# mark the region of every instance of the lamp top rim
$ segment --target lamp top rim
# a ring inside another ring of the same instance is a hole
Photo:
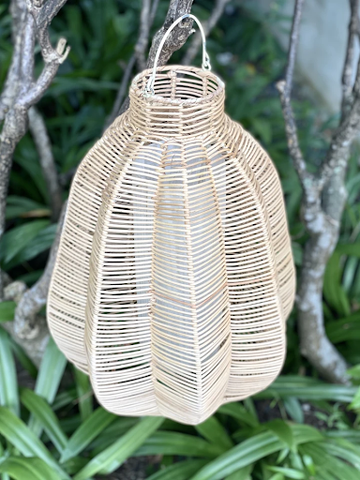
[[[153,69],[146,69],[135,76],[130,87],[130,97],[134,96],[146,102],[182,106],[189,106],[203,104],[210,102],[224,94],[225,87],[223,80],[211,71],[191,66],[177,65],[164,65],[166,66],[157,67],[156,72],[154,93],[148,96],[145,90],[149,77],[153,74]],[[208,93],[196,97],[188,98],[171,97],[162,95],[158,93],[159,87],[159,80],[170,80],[178,81],[181,77],[187,76],[190,83],[194,86],[199,85],[199,81],[203,82],[210,86]]]

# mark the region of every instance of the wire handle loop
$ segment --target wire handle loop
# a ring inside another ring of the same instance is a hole
[[[154,62],[153,70],[146,85],[144,93],[145,96],[151,96],[155,94],[154,90],[154,86],[157,66],[161,52],[166,40],[171,32],[182,20],[186,18],[190,18],[194,20],[197,24],[199,28],[201,34],[202,40],[202,69],[205,71],[210,71],[211,69],[210,59],[208,54],[206,50],[206,39],[204,30],[202,25],[196,16],[189,14],[184,14],[173,22],[163,37],[158,47]]]

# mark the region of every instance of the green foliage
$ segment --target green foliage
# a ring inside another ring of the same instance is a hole
[[[1,250],[0,259],[3,263],[3,268],[5,268],[15,256],[24,251],[31,241],[38,236],[40,232],[44,230],[50,223],[46,220],[34,220],[19,226],[12,229],[3,236],[1,243]]]
[[[161,424],[163,420],[162,418],[154,418],[148,417],[139,420],[137,424],[111,445],[95,456],[89,462],[74,478],[74,480],[87,480],[88,477],[100,472],[106,474],[110,473],[115,470],[132,454],[140,447],[143,443]]]
[[[196,427],[180,425],[172,421],[147,417],[140,419],[114,416],[96,404],[87,375],[68,366],[54,343],[50,340],[39,371],[0,326],[0,479],[86,479],[114,472],[129,456],[156,455],[162,457],[159,465],[149,466],[148,480],[286,480],[290,479],[323,480],[357,480],[360,476],[360,355],[358,344],[360,337],[360,220],[358,150],[354,149],[347,177],[348,195],[339,243],[326,269],[324,287],[324,311],[328,336],[353,366],[349,371],[352,381],[350,386],[329,385],[310,376],[315,373],[300,355],[296,328],[293,315],[288,322],[288,353],[283,375],[266,390],[247,401],[223,405],[212,417]],[[64,175],[74,169],[102,132],[106,117],[111,111],[118,86],[137,39],[140,3],[121,0],[100,0],[69,0],[52,23],[51,38],[54,44],[59,35],[66,37],[71,47],[69,58],[60,68],[55,80],[38,106],[46,120],[58,171],[64,180],[64,198],[68,195],[69,182]],[[227,11],[209,38],[208,45],[214,69],[226,82],[226,110],[230,116],[244,125],[268,150],[278,169],[284,192],[296,266],[301,266],[303,249],[307,236],[300,218],[301,189],[289,159],[282,115],[275,85],[283,73],[286,57],[268,30],[269,22],[287,21],[274,8],[265,22],[256,10],[234,1],[229,3]],[[42,274],[56,228],[50,221],[50,199],[32,138],[28,133],[16,148],[6,211],[7,231],[0,245],[0,266],[15,279],[21,279],[31,286]],[[317,166],[327,144],[327,131],[334,126],[334,118],[321,125],[312,106],[299,95],[294,104],[300,128],[300,142],[312,169]],[[0,8],[0,85],[4,80],[11,58],[10,37],[10,18],[3,4]],[[16,375],[15,359],[36,381],[34,390],[19,387]],[[207,19],[214,3],[209,0],[196,0],[192,11],[202,19]],[[0,302],[0,322],[13,320],[16,306],[14,302]],[[162,24],[168,2],[161,1],[151,34]],[[183,52],[175,52],[172,62],[179,61]],[[200,65],[200,56],[193,62]]]
[[[148,480],[187,480],[197,472],[204,466],[206,465],[206,461],[202,460],[185,460],[185,461],[177,463],[172,464],[169,466],[150,476]]]
[[[8,335],[0,327],[0,404],[17,414],[19,413],[19,401],[17,387],[17,382],[15,364],[14,358],[11,349],[11,344]]]
[[[68,422],[69,428],[64,428],[64,419],[77,418],[81,410],[79,399],[72,392],[77,392],[76,378],[69,374],[64,387],[59,382],[64,372],[63,358],[51,341],[38,373],[35,390],[20,389],[20,400],[23,406],[20,417],[13,412],[19,412],[18,387],[15,374],[1,381],[0,436],[3,440],[0,455],[0,472],[7,473],[11,478],[62,479],[86,480],[97,474],[107,475],[118,468],[129,456],[162,455],[165,463],[147,478],[154,480],[206,480],[238,479],[268,480],[272,478],[319,479],[326,478],[329,473],[337,480],[358,478],[360,468],[360,435],[355,435],[350,443],[351,434],[360,433],[352,427],[345,410],[339,412],[342,421],[341,430],[334,429],[321,432],[312,426],[296,424],[282,417],[265,422],[258,422],[252,402],[227,404],[222,407],[217,414],[198,426],[184,426],[155,417],[136,419],[116,417],[98,406],[82,423]],[[255,406],[265,398],[282,412],[281,404],[302,389],[302,400],[334,413],[334,407],[323,403],[326,398],[343,401],[354,398],[349,408],[357,409],[357,387],[327,385],[314,379],[291,376],[280,377],[269,389],[255,397]],[[1,355],[8,357],[4,364],[10,366],[13,354],[7,335],[1,332]],[[351,374],[359,379],[359,369],[355,367]],[[48,375],[49,386],[45,387],[44,372]],[[340,472],[346,472],[347,477],[342,477]],[[50,368],[54,375],[54,381],[50,375]],[[52,362],[48,368],[46,361]],[[5,377],[1,372],[0,380]]]
[[[79,370],[74,367],[74,372],[76,383],[77,392],[79,399],[79,405],[82,421],[84,421],[91,415],[92,411],[92,389],[90,383],[89,377]]]
[[[32,413],[46,433],[53,444],[60,454],[62,454],[67,445],[68,440],[65,434],[62,430],[58,419],[48,403],[41,397],[29,389],[24,389],[21,393],[21,403]]]
[[[44,461],[47,465],[51,467],[63,478],[69,478],[68,476],[57,463],[54,458],[46,447],[26,425],[23,421],[10,410],[4,407],[0,407],[0,434],[25,457],[37,457]]]
[[[62,463],[67,461],[86,449],[91,442],[109,425],[115,420],[116,416],[106,411],[102,407],[98,407],[74,432],[61,456],[60,461]]]
[[[13,301],[3,301],[1,302],[0,303],[0,322],[3,322],[12,321],[14,317],[15,313],[16,303]]]
[[[50,405],[53,402],[66,365],[66,360],[63,354],[58,349],[51,338],[47,346],[37,377],[35,387],[35,393],[45,399]],[[34,416],[31,416],[29,420],[29,427],[35,434],[39,436],[42,430],[42,422]]]
[[[0,464],[0,473],[7,474],[13,479],[18,480],[30,479],[33,480],[60,480],[63,478],[50,466],[45,462],[39,458],[34,457],[30,458],[10,457]]]

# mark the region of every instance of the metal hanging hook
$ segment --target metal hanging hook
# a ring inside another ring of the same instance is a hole
[[[206,38],[205,33],[203,27],[201,23],[195,15],[189,14],[185,14],[173,22],[163,37],[158,47],[154,62],[153,70],[146,85],[144,92],[144,96],[151,96],[155,94],[154,90],[154,86],[156,75],[156,71],[161,51],[169,35],[172,31],[182,20],[186,18],[190,18],[194,20],[198,26],[201,34],[202,40],[202,69],[205,71],[210,71],[211,69],[210,59],[208,54],[206,50]]]

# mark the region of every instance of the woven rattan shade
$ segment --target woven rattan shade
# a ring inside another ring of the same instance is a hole
[[[113,413],[124,415],[163,415],[185,423],[200,423],[224,403],[245,398],[265,388],[279,374],[285,354],[285,322],[293,303],[295,283],[293,263],[281,188],[277,173],[268,156],[250,134],[224,114],[224,86],[214,74],[193,67],[169,66],[157,69],[154,96],[146,97],[143,93],[150,71],[143,72],[134,79],[130,91],[130,108],[112,124],[80,164],[72,185],[63,232],[49,294],[48,319],[50,330],[57,344],[71,362],[90,375],[95,394],[102,405]]]

